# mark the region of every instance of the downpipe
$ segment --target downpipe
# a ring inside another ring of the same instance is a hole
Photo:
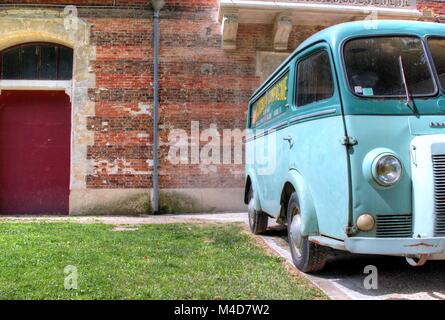
[[[152,206],[152,210],[155,215],[159,212],[159,195],[158,172],[158,141],[159,137],[158,126],[159,92],[159,73],[158,69],[159,65],[159,19],[160,11],[165,4],[164,0],[152,0],[150,5],[154,8],[153,23],[153,63],[154,67],[153,100],[153,168],[152,179],[153,185]]]
[[[153,190],[152,209],[154,214],[157,214],[159,210],[159,205],[158,172],[158,100],[158,45],[159,42],[158,37],[159,15],[159,10],[154,10],[154,24],[153,28],[154,32],[154,40],[153,49],[154,65],[153,104],[153,171],[152,176]]]

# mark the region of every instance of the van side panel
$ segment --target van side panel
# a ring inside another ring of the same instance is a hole
[[[289,135],[289,128],[286,127],[279,130],[273,131],[266,136],[260,138],[255,141],[255,148],[258,150],[263,150],[266,158],[265,165],[258,165],[256,172],[258,181],[262,196],[261,203],[263,210],[273,217],[278,217],[281,207],[280,201],[281,191],[280,187],[284,177],[287,173],[289,169],[289,165],[288,161],[290,152],[289,147],[289,143],[282,138],[284,138]]]

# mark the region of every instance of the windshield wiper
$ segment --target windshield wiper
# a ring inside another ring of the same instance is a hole
[[[405,73],[405,69],[404,71],[402,56],[400,54],[399,59],[399,65],[401,73],[403,83],[405,91],[406,97],[406,106],[410,108],[415,113],[413,101],[412,99],[409,91]]]

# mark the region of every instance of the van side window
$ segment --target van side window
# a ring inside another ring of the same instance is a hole
[[[299,62],[297,68],[297,106],[302,106],[329,98],[333,96],[334,90],[329,57],[327,51],[320,51]]]
[[[268,122],[282,114],[287,111],[287,96],[289,75],[290,74],[286,73],[277,81],[259,98],[252,104],[251,111],[250,127],[252,128],[260,125],[264,123]]]

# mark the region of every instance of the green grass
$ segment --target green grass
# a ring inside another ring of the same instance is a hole
[[[112,232],[112,226],[100,224],[83,225],[68,223],[9,223],[0,223],[0,299],[303,299],[326,298],[319,290],[309,286],[306,279],[290,275],[279,258],[267,255],[238,225],[145,225],[134,231]],[[64,268],[68,265],[74,265],[78,271],[78,289],[65,290],[64,285]]]

